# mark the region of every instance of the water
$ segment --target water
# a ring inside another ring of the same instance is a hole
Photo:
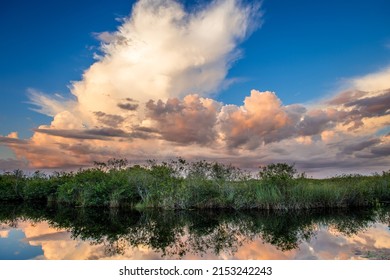
[[[1,205],[0,210],[0,259],[183,259],[390,259],[390,208],[316,211],[281,212],[247,211],[243,212],[231,211],[124,211],[105,209],[87,209],[59,207],[49,207],[41,205]]]

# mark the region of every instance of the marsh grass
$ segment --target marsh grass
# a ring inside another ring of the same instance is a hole
[[[202,161],[190,162],[181,159],[160,163],[149,161],[145,166],[137,165],[129,166],[126,161],[113,159],[105,163],[96,163],[95,167],[74,172],[55,173],[49,176],[38,171],[27,177],[21,170],[0,174],[0,201],[44,201],[81,207],[107,207],[181,209],[229,208],[234,209],[299,209],[374,206],[378,204],[390,202],[390,172],[368,176],[356,175],[346,175],[325,179],[309,179],[302,174],[298,174],[293,165],[279,163],[261,167],[257,176],[252,176],[248,173],[232,166],[219,163]]]

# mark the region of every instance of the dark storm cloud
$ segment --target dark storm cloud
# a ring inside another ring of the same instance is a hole
[[[309,136],[319,134],[323,131],[334,127],[336,123],[340,121],[340,120],[345,114],[335,109],[327,109],[321,110],[312,110],[305,114],[302,120],[298,125],[298,135],[305,136]]]
[[[343,92],[342,92],[338,94],[331,99],[327,102],[325,103],[328,105],[342,105],[352,101],[350,100],[356,100],[363,96],[367,94],[367,92],[356,90],[351,90]]]
[[[372,148],[370,152],[376,156],[381,157],[385,157],[390,156],[390,144],[383,144]]]
[[[13,159],[9,158],[10,159],[0,159],[0,172],[3,171],[10,171],[18,169],[27,169],[28,165],[28,164],[26,161],[17,159]]]
[[[351,125],[350,130],[356,129],[360,127],[364,124],[363,119],[365,118],[378,117],[390,114],[390,89],[379,92],[372,92],[352,91],[344,92],[336,96],[326,103],[332,105],[339,105],[346,109],[344,110],[339,110],[339,117],[337,121],[345,125],[353,124]]]
[[[124,103],[120,103],[116,105],[118,106],[118,107],[122,109],[130,111],[133,111],[138,110],[136,109],[140,106],[138,104]]]
[[[29,143],[25,140],[15,138],[0,136],[0,144],[16,144],[20,145],[27,144]]]
[[[373,139],[372,139],[365,141],[364,141],[357,143],[348,145],[344,147],[343,152],[343,153],[348,154],[352,154],[355,152],[361,151],[365,149],[373,146],[381,142],[381,140],[377,138]]]
[[[97,111],[99,112],[94,112],[94,113],[97,118],[99,122],[107,126],[114,127],[116,127],[122,123],[123,123],[124,119],[122,116],[109,114],[103,113],[105,112]]]
[[[360,113],[361,117],[369,117],[380,116],[390,114],[390,90],[388,90],[383,92],[383,94],[371,97],[362,98],[357,100],[352,101],[344,104],[345,107],[355,107],[358,112]]]
[[[34,129],[35,132],[42,133],[49,135],[61,137],[65,138],[78,139],[82,140],[85,139],[108,140],[111,138],[122,137],[127,137],[130,135],[124,131],[120,129],[110,128],[102,128],[98,129],[73,130],[65,129]]]

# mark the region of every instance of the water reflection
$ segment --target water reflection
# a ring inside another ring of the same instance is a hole
[[[150,258],[154,259],[163,258],[306,258],[335,258],[364,257],[368,254],[376,254],[380,251],[372,252],[366,248],[380,248],[385,256],[390,248],[390,212],[388,208],[327,211],[275,212],[249,211],[242,212],[228,211],[120,211],[116,209],[80,209],[61,207],[49,207],[41,205],[1,205],[0,210],[0,221],[4,237],[14,229],[23,229],[27,236],[20,241],[33,246],[41,246],[45,251],[50,250],[50,258]],[[70,255],[60,253],[67,248],[75,248]],[[353,248],[348,246],[347,241],[360,245]],[[0,258],[11,259],[5,253]],[[341,254],[337,250],[344,246],[344,250]],[[316,246],[316,254],[312,252]],[[317,254],[322,250],[321,255]]]

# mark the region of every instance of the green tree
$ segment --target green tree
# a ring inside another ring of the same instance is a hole
[[[288,187],[291,187],[294,183],[294,176],[298,173],[293,164],[281,163],[273,163],[275,164],[270,164],[266,166],[260,166],[259,176],[263,181],[267,185],[272,185],[277,187],[282,193],[286,193]]]

